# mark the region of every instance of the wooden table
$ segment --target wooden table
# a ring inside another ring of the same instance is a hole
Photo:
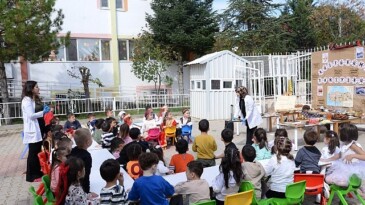
[[[273,126],[273,122],[272,119],[275,118],[276,120],[279,119],[280,115],[275,114],[273,115],[267,115],[267,116],[265,115],[261,117],[264,119],[266,118],[267,119],[268,127],[268,131],[271,132],[273,131],[272,127],[273,128],[272,124]],[[277,123],[276,123],[277,125],[279,124]]]
[[[333,129],[331,126],[331,130],[335,131],[338,135],[339,131],[339,125],[345,123],[350,123],[356,121],[361,121],[361,118],[359,117],[351,117],[350,115],[349,119],[345,120],[332,120],[333,124]]]

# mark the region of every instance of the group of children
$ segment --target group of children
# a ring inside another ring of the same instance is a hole
[[[151,129],[147,122],[156,119],[154,113],[146,109],[146,121],[142,131],[138,128],[130,127],[131,117],[125,113],[121,113],[118,120],[109,115],[106,119],[95,119],[95,115],[89,114],[88,128],[79,128],[74,115],[70,114],[64,127],[53,123],[50,133],[51,143],[51,190],[55,194],[58,204],[87,204],[89,200],[99,196],[95,193],[90,193],[90,186],[91,156],[87,149],[92,143],[93,139],[111,152],[116,159],[108,159],[100,166],[100,174],[107,184],[100,192],[100,204],[123,204],[129,201],[138,201],[142,204],[168,204],[167,198],[177,194],[187,195],[187,202],[193,203],[211,199],[209,184],[206,180],[200,178],[205,167],[215,166],[216,159],[221,159],[218,176],[213,180],[211,185],[217,204],[223,204],[226,195],[237,193],[240,185],[243,180],[251,181],[255,187],[256,198],[285,198],[285,190],[287,185],[293,182],[294,172],[299,168],[300,173],[320,173],[325,174],[327,183],[347,186],[348,180],[352,174],[356,174],[361,178],[365,178],[365,153],[358,141],[358,132],[356,126],[351,124],[345,124],[340,128],[339,137],[332,131],[327,131],[324,140],[325,146],[320,152],[315,145],[319,137],[317,132],[309,130],[304,133],[305,146],[298,151],[295,157],[291,154],[293,146],[285,129],[276,129],[274,140],[269,142],[265,130],[261,128],[256,129],[253,138],[253,144],[244,146],[240,151],[233,142],[233,131],[225,128],[221,133],[221,139],[225,146],[224,152],[216,155],[217,144],[213,136],[209,135],[209,120],[203,120],[199,122],[200,135],[196,136],[192,145],[192,150],[197,153],[197,158],[188,153],[188,142],[182,138],[176,142],[176,149],[178,153],[172,156],[168,165],[164,159],[163,145],[153,146],[145,141],[144,133],[147,128]],[[178,183],[174,188],[161,175],[186,172],[187,181]],[[124,166],[128,173],[135,181],[131,190],[125,190],[123,184],[123,176],[120,172],[120,165]],[[161,124],[162,129],[167,126],[176,126],[176,122],[167,109]],[[189,111],[184,109],[181,124],[192,124],[189,116],[184,114]],[[326,162],[333,162],[331,166],[319,166],[319,161]],[[264,183],[268,187],[261,187]]]

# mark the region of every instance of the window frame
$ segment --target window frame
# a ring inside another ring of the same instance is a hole
[[[210,79],[211,83],[210,81],[210,90],[217,91],[222,90],[221,86],[222,88],[222,80],[220,79]],[[213,82],[211,81],[219,81],[219,88],[218,89],[211,87],[213,86]]]
[[[103,1],[105,0],[99,0],[100,5],[100,9],[109,9],[110,8],[109,3],[109,2],[110,1],[106,0],[107,4],[106,8],[104,5],[103,7]]]
[[[228,79],[224,79],[220,81],[222,81],[221,85],[222,83],[222,88],[220,89],[225,90],[230,90],[234,89],[234,85],[233,81],[235,81],[233,79],[229,80]],[[230,82],[231,83],[231,87],[229,88],[225,88],[224,85],[225,82]]]

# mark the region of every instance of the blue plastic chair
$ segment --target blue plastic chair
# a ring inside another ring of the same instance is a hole
[[[191,142],[192,125],[183,125],[181,129],[182,133],[181,136],[187,136],[188,143]]]
[[[25,155],[28,151],[29,149],[29,145],[27,144],[26,143],[21,154],[20,159],[23,159]],[[24,133],[22,130],[21,135],[22,141],[24,138]]]

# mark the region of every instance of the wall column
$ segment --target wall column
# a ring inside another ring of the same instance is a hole
[[[116,1],[114,0],[110,0],[109,3],[110,6],[111,28],[112,37],[111,42],[111,56],[113,67],[113,74],[114,86],[119,88],[120,83],[120,68],[119,64],[118,47],[118,39],[117,20]]]

